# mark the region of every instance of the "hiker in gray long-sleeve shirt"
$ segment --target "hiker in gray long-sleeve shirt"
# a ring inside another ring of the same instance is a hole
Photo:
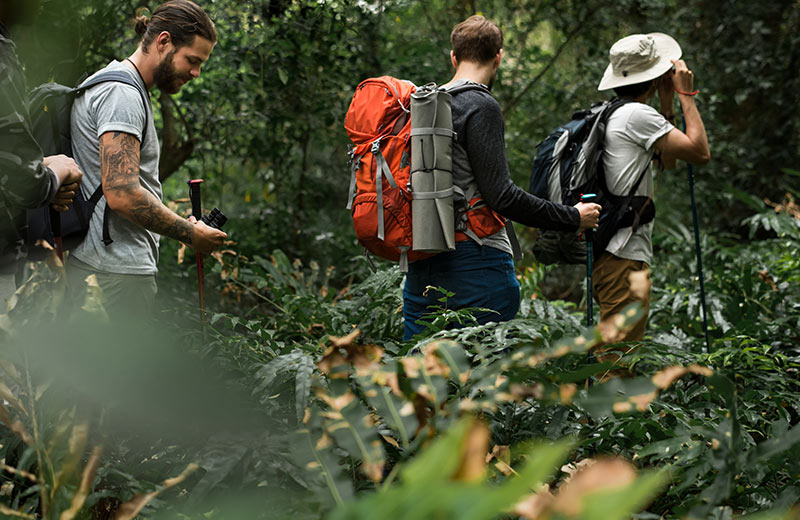
[[[504,125],[499,105],[489,92],[502,57],[502,31],[492,22],[476,15],[457,25],[451,35],[451,59],[456,71],[454,77],[445,87],[449,89],[469,82],[480,87],[454,93],[452,101],[453,128],[457,135],[453,148],[453,182],[466,196],[466,200],[456,201],[457,215],[456,250],[411,263],[404,288],[404,339],[409,339],[424,330],[424,315],[430,312],[430,306],[441,306],[440,292],[429,290],[429,286],[440,287],[454,294],[446,302],[447,309],[482,308],[491,310],[472,313],[478,323],[511,320],[519,309],[519,286],[513,266],[512,247],[507,230],[502,224],[506,218],[531,227],[567,231],[597,227],[600,207],[592,203],[570,207],[537,198],[514,185],[510,178],[505,154]]]

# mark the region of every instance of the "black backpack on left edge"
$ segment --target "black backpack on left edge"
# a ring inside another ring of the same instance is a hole
[[[31,94],[29,110],[31,116],[33,136],[41,148],[44,156],[63,154],[73,158],[70,120],[74,100],[90,88],[99,84],[112,81],[134,86],[141,95],[145,108],[149,102],[149,95],[133,78],[121,71],[112,70],[101,73],[74,88],[54,83],[47,83],[35,88]],[[30,258],[35,259],[43,257],[45,250],[35,244],[40,240],[45,240],[58,249],[69,250],[77,246],[84,240],[89,228],[89,223],[97,203],[103,195],[101,183],[87,199],[83,189],[78,190],[68,211],[64,213],[55,212],[49,205],[28,211],[27,216],[28,230],[26,240]],[[107,245],[112,242],[108,230],[108,207],[106,207],[103,225],[103,241]],[[148,125],[146,119],[142,142]]]

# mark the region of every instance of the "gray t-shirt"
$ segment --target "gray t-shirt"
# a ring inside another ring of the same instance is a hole
[[[153,119],[152,107],[149,102],[144,106],[139,90],[127,84],[116,82],[106,82],[91,88],[82,96],[77,98],[73,106],[71,124],[74,157],[83,172],[82,192],[88,198],[101,183],[99,148],[100,137],[107,132],[121,132],[133,135],[141,142],[143,133],[146,137],[140,148],[140,184],[160,200],[163,196],[158,175],[160,149]],[[159,235],[149,231],[112,211],[108,213],[109,235],[114,242],[107,246],[102,242],[103,218],[107,200],[103,196],[96,205],[86,240],[71,253],[78,259],[101,272],[120,274],[151,275],[157,273]],[[136,70],[127,64],[113,60],[104,70],[118,70],[126,72],[145,89],[145,85]],[[147,132],[143,131],[147,123]]]
[[[655,150],[653,146],[656,141],[674,128],[665,118],[649,105],[638,103],[628,103],[617,109],[608,120],[605,136],[605,152],[602,158],[609,190],[616,195],[627,195],[633,187],[640,174],[646,169],[645,175],[635,195],[654,197],[654,179],[651,162]],[[652,236],[653,221],[632,232],[632,227],[622,228],[612,238],[607,247],[607,251],[621,258],[651,263],[652,255]]]

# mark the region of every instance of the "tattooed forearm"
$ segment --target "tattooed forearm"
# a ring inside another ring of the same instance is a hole
[[[193,224],[177,215],[167,208],[151,193],[140,187],[137,194],[132,197],[124,215],[132,221],[151,231],[180,241],[192,245],[192,236]]]
[[[100,147],[101,176],[104,194],[111,209],[137,224],[151,231],[183,242],[191,245],[193,225],[170,210],[155,196],[142,186],[139,179],[139,168],[140,146],[139,141],[132,135],[119,132],[109,132],[101,136]]]

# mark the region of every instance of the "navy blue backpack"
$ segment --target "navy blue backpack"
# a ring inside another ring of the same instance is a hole
[[[631,191],[625,196],[613,195],[607,187],[602,161],[606,123],[612,112],[631,100],[615,98],[609,101],[597,103],[588,109],[576,112],[568,123],[558,127],[538,145],[530,179],[530,193],[538,197],[558,203],[573,206],[579,202],[582,195],[592,193],[598,195],[594,201],[602,206],[599,228],[594,232],[593,249],[595,257],[603,252],[618,229],[629,226],[637,227],[653,220],[655,213],[655,207],[651,199],[644,197],[634,197],[647,169],[640,174]],[[546,264],[583,264],[586,260],[586,243],[577,232],[564,232],[539,230],[533,250],[538,262]]]

